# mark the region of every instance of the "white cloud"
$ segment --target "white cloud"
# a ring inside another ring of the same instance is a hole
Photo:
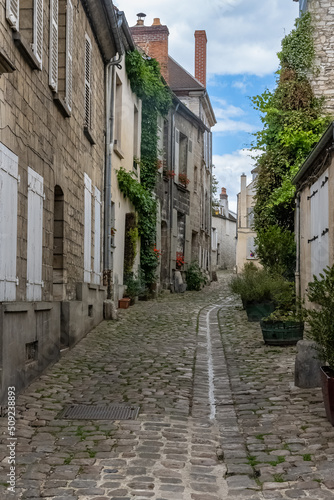
[[[247,176],[247,183],[251,183],[252,177],[251,171],[254,167],[255,163],[255,158],[262,153],[259,151],[251,151],[247,149],[244,149],[233,152],[232,154],[216,155],[213,156],[213,163],[215,166],[213,172],[219,183],[218,188],[219,193],[222,187],[225,187],[229,198],[229,205],[231,209],[236,212],[237,206],[237,201],[236,197],[240,189],[240,177],[244,172]]]
[[[136,15],[139,10],[147,14],[145,25],[151,25],[154,17],[159,17],[162,24],[166,24],[170,30],[169,45],[169,51],[172,56],[189,71],[193,74],[194,48],[194,31],[198,29],[205,29],[208,37],[208,74],[246,74],[262,76],[269,74],[276,70],[278,66],[278,61],[275,55],[280,48],[280,42],[284,35],[284,31],[289,32],[293,26],[294,19],[298,14],[298,3],[291,0],[211,0],[205,4],[200,0],[169,0],[165,2],[158,2],[154,0],[143,0],[138,4],[138,0],[114,0],[116,5],[125,12],[130,27],[136,23]]]

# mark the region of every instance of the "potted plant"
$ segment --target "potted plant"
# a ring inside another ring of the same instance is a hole
[[[125,294],[124,295],[125,297],[130,299],[130,305],[133,305],[141,290],[141,284],[140,279],[138,279],[131,273],[127,278],[125,282],[126,288]]]
[[[303,338],[304,327],[303,316],[303,311],[296,299],[295,288],[295,283],[286,280],[280,276],[273,276],[273,282],[271,292],[273,300],[275,304],[275,311],[268,316],[261,319],[260,324],[264,341],[267,345],[293,345]]]
[[[309,283],[308,288],[308,298],[310,302],[315,304],[314,308],[307,310],[307,321],[309,326],[308,337],[315,341],[318,346],[318,354],[320,359],[328,364],[321,367],[321,372],[322,388],[326,413],[328,419],[334,427],[334,266],[330,267],[326,266],[319,278],[315,276],[313,282]]]
[[[249,321],[260,321],[261,318],[270,314],[275,308],[272,298],[271,288],[272,286],[272,280],[268,272],[262,269],[258,269],[253,263],[246,263],[242,273],[232,279],[230,283],[230,289],[232,292],[240,295],[244,308],[246,311]]]

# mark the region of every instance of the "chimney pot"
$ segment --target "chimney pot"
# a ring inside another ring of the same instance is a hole
[[[152,26],[154,26],[161,25],[160,18],[154,18]]]
[[[138,13],[137,16],[138,17],[136,25],[139,26],[143,26],[144,24],[144,19],[146,16],[146,14],[144,13]]]

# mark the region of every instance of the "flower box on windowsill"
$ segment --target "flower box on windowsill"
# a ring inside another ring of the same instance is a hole
[[[123,309],[127,309],[129,307],[131,299],[126,297],[127,298],[123,298],[119,300],[119,308]]]

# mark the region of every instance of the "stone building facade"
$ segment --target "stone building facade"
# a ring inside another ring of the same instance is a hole
[[[305,299],[308,285],[315,274],[318,278],[324,267],[334,265],[334,243],[333,239],[334,231],[334,157],[333,149],[334,123],[332,123],[306,160],[293,180],[297,193],[296,198],[295,229],[297,249],[296,284],[298,295]]]
[[[237,215],[230,210],[228,204],[228,196],[224,187],[223,187],[220,195],[219,206],[212,212],[212,256],[211,260],[212,264],[212,270],[215,271],[219,269],[234,269],[236,265],[236,231]]]
[[[334,8],[334,4],[333,0],[294,0],[299,2],[300,15],[305,12],[310,12],[314,29],[315,62],[318,72],[312,76],[311,83],[314,92],[317,97],[325,96],[325,101],[324,105],[326,110],[332,115],[334,114],[334,88],[333,84],[334,76],[334,58],[333,53],[334,35],[333,28],[334,20],[333,16]]]
[[[211,194],[212,160],[212,137],[211,128],[216,122],[210,101],[205,88],[205,81],[201,82],[190,74],[168,55],[168,28],[160,23],[160,19],[155,19],[152,26],[145,26],[141,18],[131,31],[135,43],[150,56],[156,58],[160,63],[162,74],[173,93],[173,105],[167,117],[159,120],[160,138],[159,146],[161,165],[159,172],[156,190],[158,205],[157,246],[161,251],[160,281],[163,288],[170,288],[183,291],[184,287],[184,272],[192,261],[197,262],[204,271],[211,273]],[[201,68],[206,67],[206,38],[205,32],[200,32],[201,44],[201,52],[195,51],[198,60],[201,53]],[[206,74],[202,71],[202,80]],[[203,45],[203,33],[205,41]]]
[[[105,146],[106,111],[105,106],[106,70],[108,63],[122,51],[124,34],[119,27],[119,18],[111,1],[97,0],[83,0],[74,5],[71,0],[39,0],[30,3],[8,0],[1,7],[0,30],[0,186],[0,333],[1,401],[8,386],[16,386],[17,392],[60,356],[60,349],[71,346],[103,319],[103,305],[107,290],[103,285],[103,245]]]
[[[246,262],[253,262],[255,265],[260,266],[256,253],[254,239],[255,241],[256,234],[252,228],[253,220],[253,215],[252,210],[255,202],[254,200],[255,190],[254,181],[256,177],[256,171],[255,168],[252,172],[253,178],[250,184],[247,185],[247,178],[245,174],[241,174],[241,187],[240,192],[237,196],[237,234],[236,257],[237,272],[241,272]]]

